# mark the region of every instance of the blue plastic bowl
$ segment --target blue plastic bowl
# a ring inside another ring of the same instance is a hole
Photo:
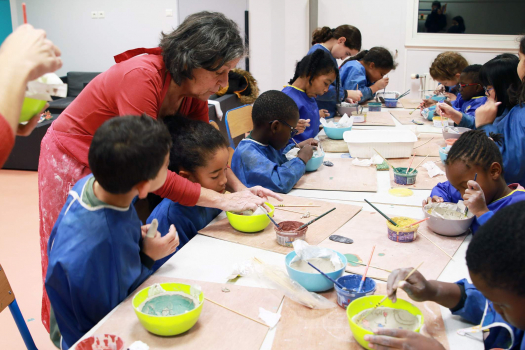
[[[308,273],[300,271],[294,269],[289,266],[291,261],[296,255],[295,251],[291,251],[285,258],[285,263],[287,271],[290,277],[291,278],[300,284],[309,291],[314,292],[319,292],[326,291],[334,287],[334,283],[329,280],[325,277],[318,273]],[[343,273],[347,264],[347,260],[345,256],[338,252],[336,252],[341,260],[343,264],[343,268],[333,272],[327,273],[328,276],[335,280],[342,276]]]
[[[439,150],[439,155],[442,162],[444,164],[446,159],[447,159],[448,154],[443,152],[444,151],[446,147],[441,147]]]
[[[337,293],[337,301],[338,305],[346,309],[349,304],[354,300],[361,297],[365,296],[374,295],[376,288],[376,283],[373,279],[366,277],[363,286],[362,291],[358,293],[356,291],[358,288],[362,278],[362,275],[346,275],[348,276],[343,276],[337,279],[337,282],[344,286],[346,288],[350,291],[345,291],[336,285],[335,284],[335,288]]]
[[[312,157],[306,164],[306,171],[308,172],[315,171],[320,167],[323,162],[324,158],[324,153],[323,156],[319,157]]]
[[[443,102],[446,98],[446,96],[441,96],[435,95],[431,97],[431,99],[437,102]]]
[[[397,107],[397,99],[395,99],[385,98],[385,106],[388,108],[393,108]]]
[[[343,140],[343,135],[345,131],[350,131],[352,128],[353,127],[339,128],[324,127],[325,132],[327,137],[331,139],[339,140]],[[338,123],[333,123],[336,124]]]

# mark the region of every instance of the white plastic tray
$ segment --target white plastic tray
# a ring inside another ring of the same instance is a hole
[[[414,144],[417,140],[417,136],[412,131],[404,129],[398,130],[356,130],[346,131],[343,135],[344,141],[347,143],[350,155],[354,158],[369,158],[376,154],[375,149],[383,156],[387,158],[406,158],[411,156],[413,150]]]

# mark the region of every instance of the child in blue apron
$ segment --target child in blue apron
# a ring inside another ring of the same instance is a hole
[[[335,28],[326,27],[318,28],[312,33],[312,46],[306,55],[313,54],[316,50],[323,50],[329,54],[335,66],[338,66],[336,59],[343,60],[350,56],[356,55],[361,49],[361,34],[358,28],[350,25],[342,25]],[[346,90],[342,89],[341,85],[334,81],[330,86],[327,93],[316,98],[319,110],[325,111],[326,117],[330,118],[334,116],[336,112],[336,104],[344,101],[348,99],[355,101],[361,100],[361,92],[357,90]]]
[[[473,234],[496,212],[506,206],[525,200],[525,189],[518,184],[507,185],[504,178],[504,171],[502,157],[496,143],[500,141],[500,135],[493,134],[491,139],[481,130],[472,130],[462,134],[458,140],[452,145],[445,162],[448,181],[440,183],[432,189],[430,197],[422,204],[425,205],[430,202],[449,202],[456,203],[463,198],[467,207],[476,216],[471,226]]]
[[[252,113],[253,129],[249,136],[239,143],[233,154],[231,168],[240,181],[246,186],[250,187],[258,185],[279,193],[288,193],[305,173],[306,169],[306,164],[311,158],[313,154],[313,146],[317,145],[317,141],[308,139],[298,144],[300,149],[296,158],[289,160],[284,155],[296,145],[288,143],[297,133],[296,127],[299,119],[298,108],[295,101],[281,91],[270,90],[260,95],[253,105]]]
[[[389,277],[387,285],[387,293],[394,303],[397,289],[401,288],[414,300],[419,302],[432,301],[450,309],[453,315],[459,316],[477,326],[457,331],[461,335],[472,333],[483,332],[484,349],[500,349],[525,350],[524,332],[525,328],[525,256],[523,252],[525,248],[525,202],[520,202],[499,210],[486,224],[481,227],[468,246],[466,261],[472,283],[464,279],[454,283],[450,283],[426,279],[418,270],[404,282],[405,277],[411,272],[412,268],[394,270]],[[365,340],[373,344],[375,349],[385,345],[389,348],[408,348],[416,350],[445,349],[437,340],[411,331],[381,328],[372,336],[366,335]]]
[[[191,120],[179,115],[165,117],[164,119],[173,140],[173,144],[168,169],[193,182],[198,183],[203,187],[221,193],[225,193],[227,180],[225,172],[228,167],[229,156],[228,143],[221,133],[210,124],[206,122]],[[154,218],[158,219],[158,232],[166,232],[171,225],[175,225],[180,241],[179,250],[194,237],[220,213],[219,209],[196,206],[185,206],[165,198],[153,211],[147,220],[149,224]],[[153,269],[154,271],[164,264],[172,255],[156,261]]]
[[[61,349],[68,349],[150,276],[154,262],[174,252],[179,242],[174,227],[163,238],[158,231],[153,238],[145,237],[148,227],[141,224],[132,202],[136,196],[143,198],[163,185],[166,179],[171,141],[170,135],[163,124],[147,116],[115,117],[104,123],[95,133],[88,153],[89,165],[94,174],[81,179],[72,189],[52,231],[48,246],[49,263],[45,285],[52,306],[51,329],[55,329],[57,324],[61,335]]]
[[[364,50],[357,55],[350,58],[344,61],[340,68],[340,78],[343,89],[350,90],[358,89],[363,94],[359,102],[362,103],[372,99],[377,91],[385,89],[389,81],[389,77],[383,77],[396,68],[396,64],[392,55],[388,50],[382,47],[374,47],[369,50]]]
[[[326,115],[321,116],[315,98],[324,95],[335,80],[337,91],[339,84],[339,71],[333,63],[329,54],[322,50],[318,50],[313,53],[304,57],[297,65],[294,77],[290,80],[289,85],[285,86],[282,92],[292,98],[297,105],[299,112],[300,119],[308,122],[309,124],[302,133],[300,133],[294,137],[294,141],[301,142],[310,138],[314,138],[319,134],[320,118]],[[293,144],[293,139],[288,142]]]

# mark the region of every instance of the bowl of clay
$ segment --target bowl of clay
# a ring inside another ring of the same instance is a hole
[[[461,127],[444,127],[442,133],[445,140],[450,139],[459,139],[462,133],[466,132],[471,130],[472,129]]]
[[[358,108],[360,109],[358,103],[348,103],[344,102],[339,105],[337,105],[337,109],[339,114],[342,116],[345,114],[346,114],[349,116],[353,115],[352,114],[352,113],[356,113]]]
[[[396,304],[387,298],[380,306],[369,315],[365,317],[363,321],[359,321],[362,312],[366,312],[378,304],[385,296],[373,295],[359,298],[350,303],[346,311],[349,324],[354,337],[358,343],[366,349],[371,349],[368,342],[364,340],[364,336],[373,334],[372,330],[380,328],[404,329],[419,332],[424,322],[424,317],[421,311],[414,305],[404,300],[398,298]]]
[[[287,271],[290,277],[309,291],[314,292],[322,292],[334,288],[334,283],[332,282],[308,265],[301,268],[301,269],[310,272],[304,272],[290,266],[291,261],[296,255],[295,251],[291,251],[285,258],[285,263]],[[347,264],[347,260],[345,256],[338,252],[336,252],[342,263],[342,268],[331,272],[326,272],[323,266],[315,266],[325,273],[330,277],[335,280],[342,276],[343,273]]]
[[[344,132],[352,130],[352,126],[348,127],[336,127],[334,128],[325,126],[324,129],[325,132],[327,137],[331,139],[338,140],[343,140],[343,136]],[[337,123],[333,123],[337,126],[339,124]]]
[[[417,237],[417,231],[419,227],[419,224],[414,225],[409,227],[409,225],[416,222],[417,220],[411,218],[405,217],[394,217],[390,218],[398,225],[394,226],[390,221],[386,221],[388,234],[389,239],[395,242],[404,243],[408,243],[414,241]]]
[[[394,170],[393,169],[394,175],[394,181],[396,184],[403,185],[411,185],[415,184],[418,171],[413,169],[413,168],[408,169],[408,174],[407,172],[407,168],[405,167],[399,167]]]
[[[308,172],[315,171],[322,165],[325,155],[323,151],[317,150],[318,151],[314,151],[314,154],[310,160],[306,163],[306,168],[304,169]]]
[[[258,232],[263,230],[270,224],[270,220],[266,214],[260,209],[259,209],[263,213],[259,214],[258,212],[253,213],[253,215],[249,215],[249,213],[236,213],[227,211],[226,215],[232,227],[237,230],[241,232],[247,233],[251,233]],[[274,206],[267,202],[265,204],[272,210],[267,213],[273,218],[274,212]]]
[[[435,233],[446,236],[458,236],[468,231],[475,217],[470,211],[468,213],[466,217],[460,213],[451,213],[457,218],[450,218],[445,214],[450,214],[450,211],[445,210],[435,209],[438,213],[442,214],[443,218],[429,213],[429,209],[436,208],[440,204],[456,204],[454,203],[430,203],[422,208],[426,218],[430,218],[427,222],[428,227]]]
[[[151,333],[162,336],[174,336],[185,332],[192,328],[198,320],[201,313],[204,299],[203,293],[201,291],[198,298],[198,305],[195,305],[194,301],[190,294],[191,285],[176,283],[161,283],[160,285],[169,295],[160,294],[152,297],[148,297],[148,293],[151,287],[144,288],[135,295],[132,302],[135,312],[141,324]],[[162,316],[156,315],[152,310],[149,305],[153,305],[162,311],[164,304],[176,304],[172,312],[179,314]],[[154,300],[162,296],[167,298]]]
[[[442,163],[445,164],[445,162],[448,156],[448,153],[445,153],[445,151],[446,147],[440,147],[439,150],[439,155]]]
[[[343,276],[337,279],[337,282],[347,289],[346,291],[340,288],[335,284],[334,286],[337,293],[337,301],[338,305],[346,309],[349,304],[354,300],[358,298],[366,296],[373,295],[376,289],[376,283],[373,279],[366,277],[362,288],[360,292],[357,291],[359,287],[360,283],[362,279],[362,275],[353,274],[349,275]]]

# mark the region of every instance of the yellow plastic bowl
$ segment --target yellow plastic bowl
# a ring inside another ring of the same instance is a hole
[[[162,336],[171,336],[180,334],[185,332],[192,328],[198,320],[202,310],[204,298],[202,291],[199,296],[199,300],[200,304],[194,309],[184,314],[172,316],[155,316],[146,314],[138,310],[138,308],[147,298],[150,287],[145,288],[136,294],[132,301],[135,312],[141,324],[151,333]],[[177,283],[160,283],[161,287],[167,291],[177,291],[189,294],[190,292],[190,285]]]
[[[41,112],[47,102],[43,100],[38,100],[26,97],[24,100],[21,113],[19,120],[21,122],[25,122],[29,120],[34,116],[40,112]]]
[[[252,233],[261,231],[265,229],[270,223],[270,219],[265,215],[254,215],[250,216],[246,215],[239,215],[232,212],[226,212],[227,217],[232,227],[237,230],[246,233]],[[265,204],[272,210],[268,213],[273,218],[275,207],[267,202]]]
[[[365,334],[373,334],[372,332],[351,321],[353,317],[363,311],[372,308],[379,303],[385,296],[377,295],[373,295],[371,296],[366,296],[356,299],[349,304],[346,311],[350,327],[353,334],[358,343],[366,349],[371,349],[368,344],[364,339]],[[390,299],[386,299],[379,307],[387,307],[405,310],[416,316],[420,316],[420,327],[415,332],[419,332],[422,325],[423,325],[424,319],[422,312],[414,305],[404,300],[398,299],[394,305]]]

